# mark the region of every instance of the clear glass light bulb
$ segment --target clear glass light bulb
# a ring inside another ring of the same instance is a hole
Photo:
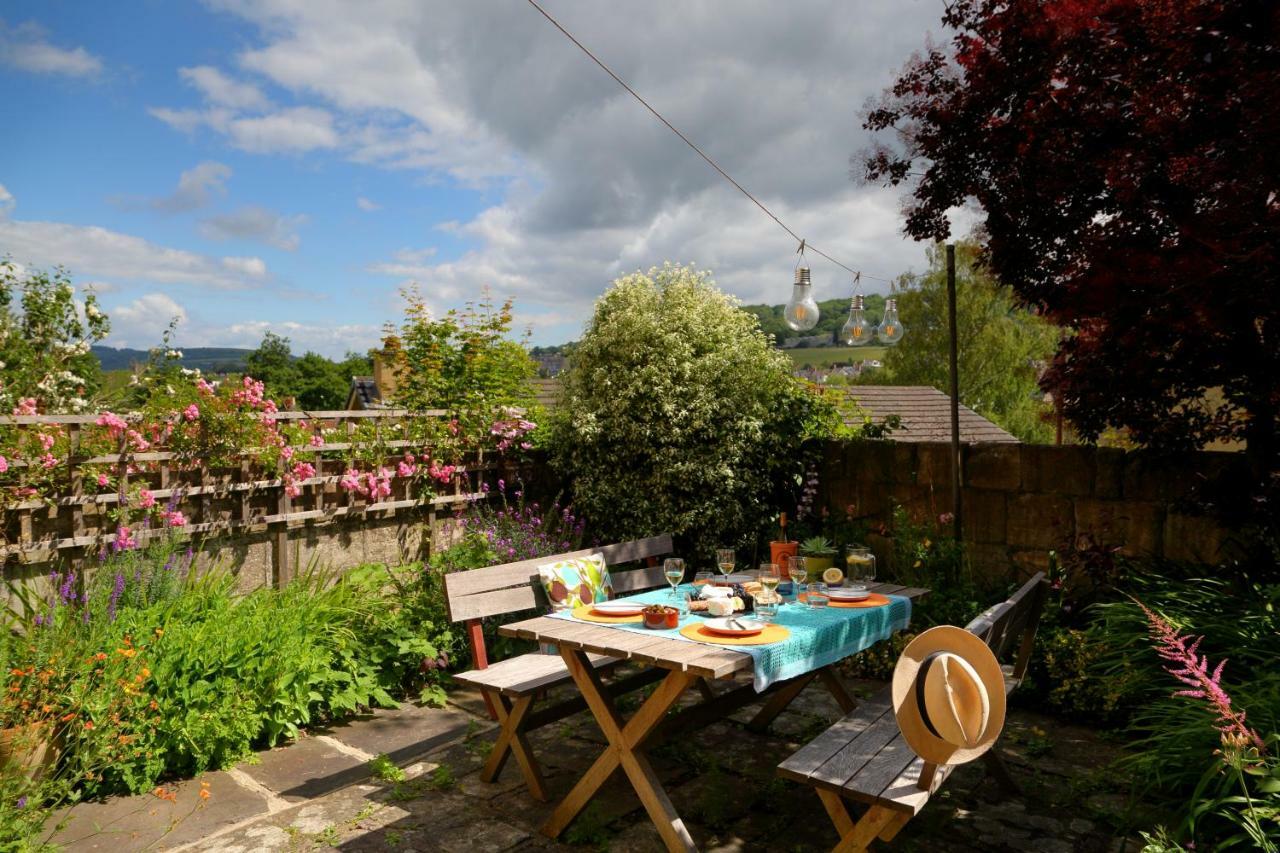
[[[853,295],[848,318],[840,330],[839,338],[845,345],[854,346],[860,346],[868,344],[873,338],[873,329],[865,316],[863,295]]]
[[[899,342],[903,337],[905,330],[898,317],[896,299],[890,298],[885,300],[885,310],[880,323],[875,330],[875,335],[878,341],[887,346],[892,346]]]
[[[783,317],[787,326],[796,331],[806,331],[815,327],[819,320],[820,314],[818,306],[811,293],[811,274],[808,266],[800,266],[796,270],[792,296],[784,308]]]

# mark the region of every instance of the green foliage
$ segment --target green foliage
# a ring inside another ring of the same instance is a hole
[[[811,394],[790,377],[790,364],[760,330],[757,321],[715,287],[708,273],[670,265],[618,279],[601,299],[564,379],[562,403],[555,411],[551,441],[554,463],[574,484],[576,504],[602,536],[614,541],[671,531],[696,553],[709,553],[718,542],[747,541],[760,529],[783,489],[805,470],[805,438],[832,433],[837,416],[828,402]]]
[[[349,352],[342,361],[336,362],[314,352],[308,352],[296,358],[291,354],[290,340],[267,330],[260,345],[246,357],[245,372],[265,383],[268,393],[280,400],[292,398],[298,407],[312,411],[344,409],[349,396],[352,376],[367,375],[373,371],[370,358]]]
[[[28,806],[37,812],[74,796],[150,791],[163,776],[194,774],[232,764],[256,748],[297,736],[301,729],[378,705],[394,706],[396,696],[420,690],[437,697],[454,642],[444,615],[438,576],[413,565],[394,570],[370,565],[337,577],[313,569],[282,589],[236,594],[234,577],[215,569],[198,577],[186,575],[187,558],[158,548],[108,558],[80,593],[75,577],[55,575],[51,592],[40,596],[10,584],[23,602],[24,614],[10,616],[10,629],[0,636],[0,665],[7,674],[0,709],[2,722],[42,723],[62,741],[64,753],[55,776],[35,786],[11,768],[0,771],[0,790],[26,792]],[[0,845],[23,838],[5,826]]]
[[[394,763],[386,753],[381,753],[367,763],[372,776],[383,781],[395,783],[402,782],[406,779],[406,772]]]
[[[957,243],[957,338],[961,402],[1026,442],[1049,442],[1052,428],[1042,417],[1048,411],[1037,383],[1038,372],[1055,351],[1060,332],[1054,326],[1016,306],[1014,296],[977,263],[978,245],[971,241]],[[941,245],[930,249],[930,269],[898,296],[899,312],[908,331],[901,345],[889,349],[884,360],[884,369],[865,374],[863,382],[902,385],[929,385],[949,394],[949,339],[945,260]]]
[[[77,307],[75,289],[66,271],[57,267],[52,273],[36,270],[22,270],[9,259],[0,260],[0,412],[7,414],[25,399],[32,398],[42,414],[87,412],[101,381],[100,365],[89,348],[108,334],[111,326],[92,289],[82,291],[83,320]]]

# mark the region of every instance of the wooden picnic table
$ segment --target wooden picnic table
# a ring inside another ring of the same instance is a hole
[[[759,693],[750,682],[716,695],[708,683],[752,671],[753,658],[731,647],[697,643],[560,618],[538,617],[500,627],[500,634],[556,645],[608,745],[602,753],[558,805],[540,830],[553,839],[562,833],[616,769],[622,768],[669,851],[694,851],[696,846],[647,758],[646,750],[676,733],[720,720],[735,710],[767,697],[764,705],[747,726],[755,731],[764,728],[796,698],[802,689],[817,678],[827,687],[846,714],[857,705],[831,664],[774,684]],[[601,654],[668,671],[650,695],[629,719],[623,719],[590,655]],[[917,599],[929,590],[889,584],[874,584],[871,591]],[[668,714],[688,688],[696,684],[702,689],[704,701],[674,714]]]

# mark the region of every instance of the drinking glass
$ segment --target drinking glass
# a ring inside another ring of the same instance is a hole
[[[875,556],[869,548],[859,545],[850,545],[846,550],[846,575],[852,587],[865,590],[874,580],[876,575],[876,565]]]
[[[732,549],[717,549],[716,554],[717,565],[722,577],[726,578],[733,572],[735,565],[735,551]]]
[[[816,609],[826,607],[829,601],[829,594],[825,583],[820,582],[816,582],[808,585],[806,597],[807,601],[807,606],[811,609]]]
[[[779,606],[779,600],[775,597],[767,601],[760,599],[757,600],[755,606],[755,613],[758,618],[766,621],[770,621],[777,617]]]
[[[708,571],[696,571],[694,578],[695,585],[700,585],[711,582],[714,576],[712,572]]]
[[[683,579],[685,569],[684,560],[680,558],[667,558],[664,562],[664,574],[666,579],[671,586],[673,598],[676,594],[676,588]]]
[[[685,592],[677,592],[675,605],[678,611],[680,620],[684,620],[691,612],[691,597],[689,593]]]
[[[773,563],[760,563],[758,580],[762,587],[761,596],[757,598],[757,603],[761,602],[776,605],[779,598],[777,591],[778,586],[781,581],[781,575],[778,565]]]
[[[788,574],[793,584],[796,596],[797,603],[799,603],[799,594],[804,589],[804,585],[808,580],[808,567],[806,558],[798,555],[789,556],[788,569]]]

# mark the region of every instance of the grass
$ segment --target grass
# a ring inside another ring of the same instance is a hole
[[[886,351],[886,347],[864,346],[862,347],[837,347],[801,348],[786,350],[796,367],[813,366],[828,366],[839,363],[843,364],[872,359],[882,360]]]

